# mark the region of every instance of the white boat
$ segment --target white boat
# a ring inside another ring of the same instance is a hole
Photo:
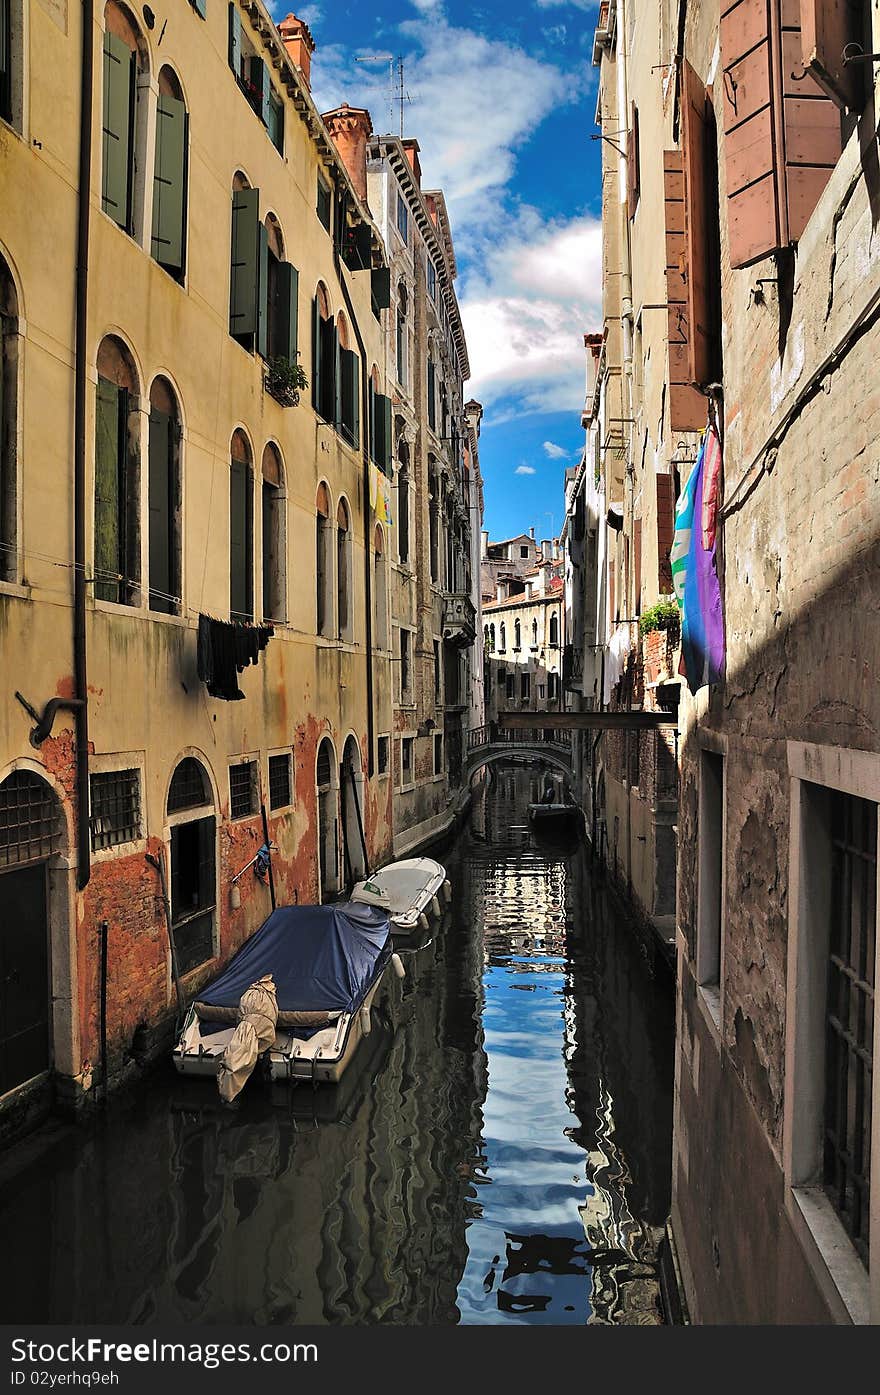
[[[391,922],[392,930],[397,937],[428,928],[430,915],[439,917],[444,905],[451,901],[451,885],[447,879],[444,866],[431,859],[420,857],[392,862],[365,880],[358,882],[351,893],[351,901],[371,905],[386,912]]]
[[[574,819],[579,808],[575,803],[536,802],[528,804],[528,816],[530,821],[543,826],[550,825],[565,825]]]
[[[342,903],[333,906],[279,907],[240,949],[223,972],[203,989],[189,1010],[173,1054],[175,1068],[184,1075],[216,1076],[241,1019],[240,1003],[243,993],[266,973],[273,976],[278,1008],[274,1042],[263,1054],[264,1069],[273,1081],[337,1082],[342,1076],[363,1036],[370,1032],[370,1011],[388,967],[402,978],[404,967],[392,947],[388,915],[370,906]]]

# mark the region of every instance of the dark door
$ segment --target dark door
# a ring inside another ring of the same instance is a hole
[[[46,1070],[50,1064],[47,899],[45,863],[5,873],[0,878],[0,1095]]]

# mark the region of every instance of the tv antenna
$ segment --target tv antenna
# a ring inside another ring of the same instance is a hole
[[[406,102],[412,102],[412,97],[405,88],[403,55],[399,54],[395,56],[388,53],[355,57],[355,63],[387,62],[389,66],[388,91],[390,125],[393,129],[395,117],[395,107],[398,111],[399,133],[402,139],[404,132],[404,107]]]

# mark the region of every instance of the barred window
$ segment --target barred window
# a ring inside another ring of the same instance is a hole
[[[823,1181],[825,1189],[866,1268],[869,1260],[869,1211],[877,856],[877,803],[836,792],[832,796],[831,819],[832,874],[830,904],[831,916],[826,1007],[826,1077]]]
[[[140,790],[140,771],[136,768],[95,774],[90,775],[90,816],[91,844],[93,851],[137,840],[141,835]]]
[[[235,819],[243,818],[256,813],[257,773],[255,761],[245,761],[229,767],[230,809],[230,818]]]
[[[29,771],[14,771],[0,786],[0,868],[14,867],[49,857],[59,850],[61,831],[58,802],[47,782]]]
[[[287,807],[292,803],[291,757],[290,752],[278,755],[270,756],[268,762],[270,808],[275,809]]]
[[[172,777],[167,803],[167,812],[170,814],[212,803],[211,794],[203,767],[195,758],[185,757],[177,766]]]

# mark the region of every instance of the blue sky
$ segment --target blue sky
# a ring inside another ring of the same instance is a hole
[[[405,65],[405,134],[419,139],[424,188],[442,187],[449,206],[459,272],[457,286],[473,373],[465,392],[485,404],[480,458],[485,484],[485,523],[493,537],[511,536],[533,525],[539,538],[562,525],[564,467],[576,463],[584,442],[580,423],[584,378],[583,333],[600,328],[600,158],[595,132],[596,72],[591,63],[595,0],[495,0],[469,7],[457,0],[380,0],[373,6],[318,0],[298,7],[281,2],[273,10],[277,21],[292,9],[309,24],[317,48],[312,63],[312,90],[320,110],[345,102],[369,108],[376,131],[390,130],[388,62],[356,63],[356,56],[402,54]]]

